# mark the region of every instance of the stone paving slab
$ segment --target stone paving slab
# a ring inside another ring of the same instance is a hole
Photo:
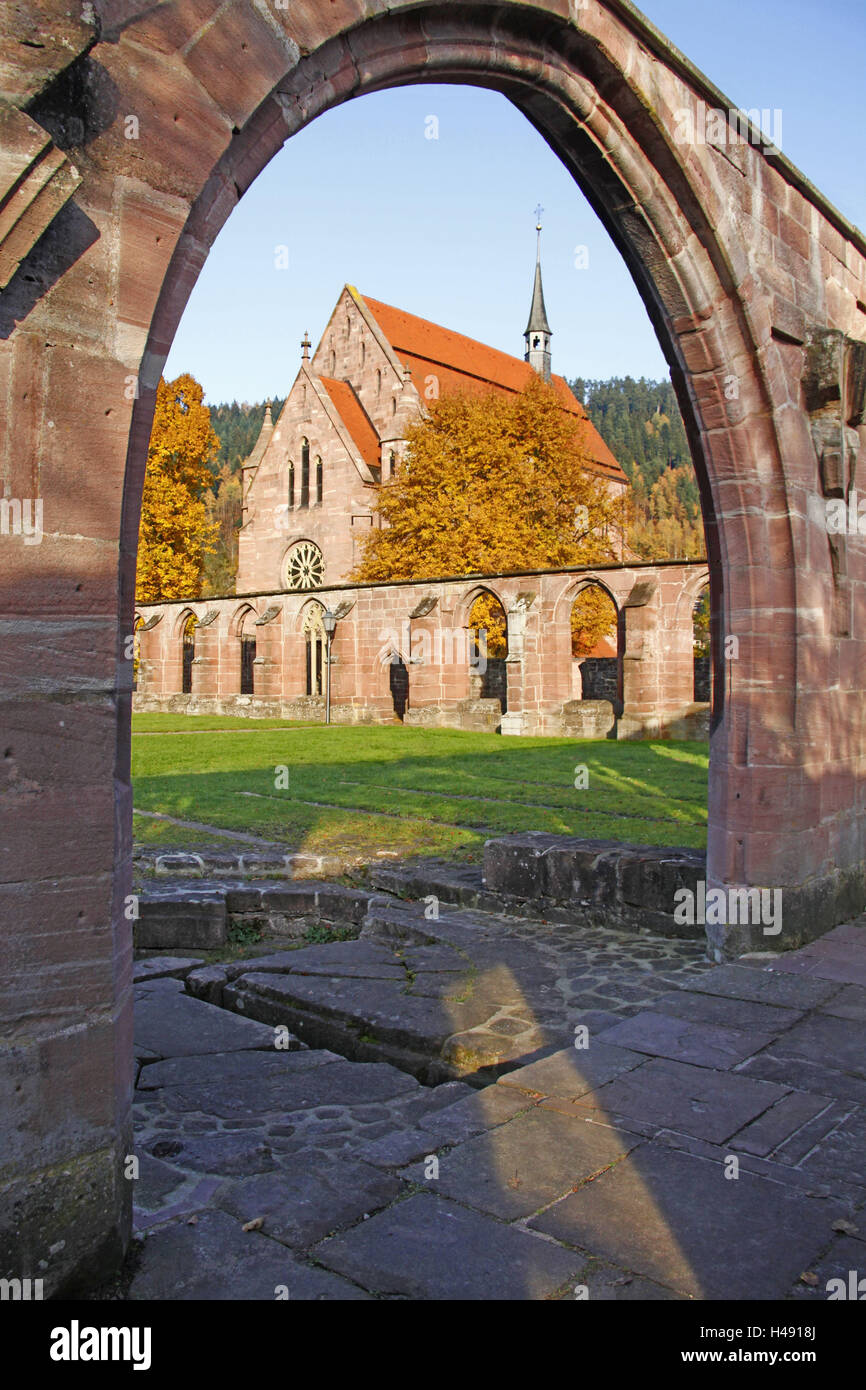
[[[598,1113],[600,1119],[615,1118],[627,1124],[633,1121],[644,1122],[652,1127],[673,1129],[716,1143],[723,1143],[784,1096],[788,1089],[763,1081],[756,1081],[740,1073],[720,1072],[672,1060],[659,1058],[646,1061],[645,1065],[623,1075],[572,1102],[576,1113],[589,1109]]]
[[[832,1223],[846,1214],[842,1202],[814,1198],[741,1170],[737,1180],[726,1179],[724,1165],[652,1144],[644,1144],[626,1159],[530,1222],[531,1227],[610,1259],[628,1269],[691,1296],[704,1299],[771,1300],[787,1297],[802,1271],[808,1268],[832,1238]]]
[[[416,1050],[434,1057],[440,1052],[448,1037],[464,1028],[483,1022],[488,1012],[483,1004],[470,999],[458,1002],[445,997],[433,998],[408,993],[405,986],[397,982],[368,979],[358,980],[332,976],[258,974],[253,971],[223,992],[228,1005],[278,1021],[284,1019],[303,1033],[301,1023],[306,1018],[314,1017],[349,1027],[359,1035],[368,1035],[382,1042]],[[449,975],[447,989],[454,989],[454,977]]]
[[[651,1301],[676,1301],[685,1300],[686,1296],[651,1280],[636,1275],[620,1267],[594,1257],[588,1257],[579,1277],[579,1283],[586,1291],[585,1296],[591,1304],[602,1301],[646,1302]],[[563,1293],[562,1298],[574,1299],[578,1297],[577,1291],[570,1288]]]
[[[850,1076],[866,1079],[866,1023],[822,1013],[816,1013],[793,1027],[773,1043],[771,1050],[774,1056],[780,1058],[801,1058],[807,1061],[821,1060]]]
[[[304,1072],[344,1060],[334,1053],[322,1050],[286,1051],[272,1048],[268,1051],[255,1051],[228,1053],[215,1053],[204,1056],[187,1056],[167,1059],[148,1066],[142,1070],[137,1087],[139,1093],[171,1087],[215,1086],[222,1082],[231,1085],[259,1088],[285,1076],[295,1077]]]
[[[259,1135],[246,1132],[213,1134],[185,1135],[181,1138],[151,1140],[150,1151],[153,1156],[169,1159],[185,1168],[208,1174],[251,1174],[269,1172],[277,1167],[272,1148]]]
[[[838,1017],[847,1018],[862,1023],[866,1023],[866,988],[855,985],[847,985],[830,999],[821,1005],[820,1012],[825,1013]]]
[[[813,1095],[802,1091],[794,1091],[787,1095],[749,1124],[729,1141],[732,1149],[767,1157],[797,1132],[828,1110],[832,1103],[830,1097]]]
[[[433,1111],[419,1118],[418,1126],[428,1137],[429,1150],[444,1145],[454,1145],[503,1123],[535,1104],[531,1098],[517,1091],[500,1091],[498,1087],[486,1087],[444,1109]]]
[[[415,1092],[419,1084],[406,1073],[382,1063],[360,1064],[340,1060],[325,1067],[288,1076],[275,1073],[254,1087],[247,1082],[229,1081],[219,1078],[210,1084],[178,1085],[167,1088],[164,1093],[166,1109],[177,1114],[192,1111],[227,1120],[248,1120],[258,1115],[309,1109],[324,1106],[370,1104]]]
[[[835,1236],[827,1248],[806,1272],[816,1277],[814,1284],[799,1279],[792,1293],[793,1298],[804,1301],[863,1301],[866,1296],[866,1248],[861,1237],[839,1234]]]
[[[815,1008],[838,992],[838,985],[833,982],[816,979],[794,978],[787,974],[773,970],[734,963],[717,967],[688,981],[684,989],[735,999],[746,1000],[804,1010]]]
[[[293,1247],[304,1248],[342,1227],[348,1226],[384,1207],[405,1190],[403,1182],[362,1162],[347,1160],[332,1160],[318,1163],[314,1169],[297,1168],[290,1172],[271,1173],[226,1183],[216,1194],[215,1203],[243,1223],[263,1218],[263,1232]]]
[[[685,987],[660,996],[653,1004],[653,1011],[686,1019],[691,1022],[723,1027],[746,1033],[761,1033],[776,1036],[805,1017],[805,1010],[782,1007],[777,1005],[704,993]]]
[[[428,1301],[450,1300],[497,1301],[544,1299],[576,1280],[583,1262],[580,1256],[520,1229],[499,1222],[431,1194],[419,1193],[385,1210],[347,1233],[322,1242],[311,1251],[317,1261],[378,1293]]]
[[[222,1211],[209,1211],[198,1217],[195,1223],[177,1222],[155,1229],[143,1242],[140,1265],[133,1279],[128,1297],[132,1300],[275,1300],[278,1289],[286,1288],[289,1300],[307,1301],[366,1299],[368,1295],[347,1281],[318,1268],[302,1263],[284,1246],[257,1232],[243,1233],[240,1223]]]
[[[136,988],[135,1011],[135,1043],[150,1053],[164,1058],[251,1049],[274,1049],[274,1029],[238,1016],[182,993],[182,981],[163,980]],[[177,993],[163,987],[177,984]]]
[[[770,1033],[741,1032],[734,1029],[650,1011],[644,1011],[606,1031],[606,1042],[631,1050],[716,1069],[728,1069],[754,1055],[773,1041]]]
[[[505,1220],[523,1219],[569,1192],[595,1174],[622,1159],[639,1141],[635,1136],[586,1120],[576,1120],[548,1110],[534,1109],[501,1126],[464,1143],[439,1159],[439,1177],[428,1181],[430,1190]],[[404,1176],[417,1182],[425,1181],[424,1167],[410,1167],[402,1172]]]
[[[810,1093],[828,1095],[851,1106],[856,1105],[866,1106],[866,1080],[859,1076],[848,1074],[822,1059],[787,1053],[778,1054],[774,1045],[764,1052],[744,1064],[741,1074],[750,1078],[764,1080],[783,1087],[805,1090]]]
[[[804,1158],[800,1166],[805,1173],[828,1182],[843,1180],[866,1188],[866,1111],[857,1109],[823,1139],[820,1146]],[[866,1275],[866,1252],[864,1252],[864,1275]]]
[[[591,1041],[588,1047],[583,1049],[572,1048],[558,1051],[547,1057],[511,1071],[498,1079],[497,1086],[541,1096],[574,1099],[605,1084],[621,1074],[643,1064],[646,1058],[641,1054],[603,1042]]]

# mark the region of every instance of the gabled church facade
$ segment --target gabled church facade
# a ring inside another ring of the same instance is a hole
[[[276,422],[268,408],[258,442],[243,468],[243,518],[239,541],[237,593],[302,590],[344,582],[357,566],[376,519],[376,489],[398,469],[410,427],[422,418],[427,404],[448,392],[519,393],[535,370],[550,381],[576,425],[590,467],[604,477],[613,493],[623,494],[628,479],[562,377],[550,374],[550,330],[545,309],[539,264],[537,268],[523,360],[361,294],[346,284],[314,353],[305,335],[301,366]]]

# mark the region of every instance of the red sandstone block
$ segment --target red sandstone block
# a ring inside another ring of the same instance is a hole
[[[198,31],[216,14],[223,0],[173,0],[173,4],[143,13],[127,31],[136,43],[152,48],[162,53],[170,54],[186,46]]]
[[[36,787],[27,796],[0,797],[0,810],[4,823],[4,854],[0,873],[3,881],[79,876],[104,872],[106,849],[114,841],[114,805],[112,784],[106,779],[99,784],[83,783],[74,788]],[[74,836],[70,834],[70,827],[76,827]]]
[[[47,417],[40,444],[40,487],[44,502],[46,530],[113,540],[118,535],[127,444],[130,403],[125,398],[127,371],[120,363],[59,346],[53,349],[47,359],[48,389],[45,407]],[[101,465],[97,471],[92,466],[94,457],[100,459]],[[87,392],[82,391],[82,381],[86,374]]]
[[[280,35],[277,24],[271,26],[247,0],[238,0],[219,12],[218,16],[185,53],[185,61],[190,71],[238,127],[245,123],[279,80],[296,65],[298,51]]]
[[[188,204],[180,199],[166,200],[135,191],[127,191],[123,197],[120,222],[120,251],[117,278],[117,316],[120,321],[148,328],[164,275],[188,215]]]
[[[135,178],[159,192],[194,199],[231,140],[232,122],[213,102],[193,75],[182,65],[181,60],[134,44],[126,33],[114,44],[100,46],[100,62],[117,88],[116,117],[113,125],[90,144],[89,153],[117,174]],[[134,114],[139,120],[139,139],[125,139],[125,116]]]
[[[779,211],[779,237],[805,261],[809,262],[811,255],[811,235],[805,226],[783,211]]]
[[[34,793],[48,786],[74,788],[100,777],[112,778],[115,757],[116,717],[113,701],[37,701],[31,697],[4,703],[4,726],[0,760],[0,797],[6,796],[10,815],[15,805],[31,805]]]
[[[114,1087],[116,1043],[112,1019],[100,1018],[84,1020],[80,1026],[54,1036],[48,1035],[4,1049],[0,1057],[0,1092],[5,1098],[7,1161],[12,1172],[22,1160],[29,1160],[33,1136],[40,1136],[40,1158],[46,1166],[62,1162],[72,1152],[103,1147],[112,1138],[118,1114]]]

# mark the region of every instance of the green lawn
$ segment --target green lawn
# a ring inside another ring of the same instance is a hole
[[[135,809],[250,833],[296,848],[374,856],[379,850],[477,860],[489,835],[528,830],[660,845],[703,847],[706,843],[708,747],[701,743],[588,741],[514,738],[447,730],[424,730],[390,726],[324,728],[280,721],[142,714],[133,718],[133,773]],[[161,844],[198,843],[210,837],[135,816],[135,834],[139,842]],[[576,765],[588,768],[588,787],[575,789]],[[288,768],[288,789],[277,788],[276,768]]]

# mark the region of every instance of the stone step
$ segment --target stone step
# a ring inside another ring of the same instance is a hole
[[[297,939],[303,936],[310,925],[321,924],[360,929],[378,895],[342,885],[314,880],[306,882],[264,881],[255,884],[227,881],[179,879],[148,882],[148,888],[138,895],[138,918],[134,925],[134,946],[140,950],[176,949],[195,950],[220,948],[227,943],[232,928],[258,926],[265,935]]]
[[[394,865],[373,865],[367,873],[372,885],[400,898],[418,901],[430,897],[435,897],[441,902],[486,911],[501,912],[501,900],[486,890],[481,865],[461,865],[442,860],[420,860]]]

